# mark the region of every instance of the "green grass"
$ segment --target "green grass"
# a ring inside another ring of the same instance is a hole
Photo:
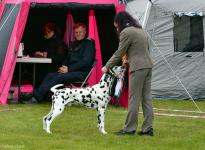
[[[145,136],[141,137],[137,135],[133,136],[117,136],[112,133],[122,128],[127,113],[125,109],[117,107],[109,106],[106,112],[105,127],[109,135],[103,135],[98,132],[96,114],[95,110],[89,109],[79,106],[67,107],[64,111],[53,123],[51,127],[52,134],[48,134],[42,130],[42,117],[50,111],[50,103],[46,104],[36,105],[11,105],[4,107],[0,107],[0,150],[9,149],[42,150],[134,150],[132,149],[141,150],[203,150],[205,146],[204,140],[205,134],[205,119],[182,118],[159,116],[155,116],[154,125],[154,137]],[[182,108],[189,109],[193,104],[187,105],[187,102],[169,101],[154,101],[154,107],[166,108],[168,106],[178,109]],[[205,109],[205,102],[199,100],[198,105]],[[142,113],[139,116],[139,125],[138,130],[140,130],[140,126],[142,122]]]

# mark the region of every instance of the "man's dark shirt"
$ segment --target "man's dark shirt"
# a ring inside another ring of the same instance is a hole
[[[69,49],[70,49],[69,55],[64,63],[64,65],[68,66],[68,68],[69,72],[78,71],[79,71],[87,73],[91,70],[93,62],[94,62],[95,58],[95,46],[94,41],[91,40],[87,38],[83,38],[85,39],[79,41],[75,41]]]

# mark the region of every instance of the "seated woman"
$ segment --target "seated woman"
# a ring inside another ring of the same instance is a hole
[[[43,101],[50,90],[51,87],[58,84],[81,80],[85,78],[90,70],[91,70],[93,63],[95,59],[95,46],[93,41],[86,37],[86,26],[81,23],[77,23],[74,28],[74,32],[76,40],[72,45],[71,52],[67,58],[65,60],[61,67],[59,67],[57,72],[50,73],[46,76],[41,84],[38,88],[34,90],[34,94],[32,98],[28,101],[23,102],[28,104],[37,103],[38,103]]]
[[[58,71],[56,70],[61,66],[67,55],[68,51],[67,47],[60,35],[60,31],[59,30],[54,23],[50,22],[44,24],[42,30],[42,34],[44,38],[43,44],[42,48],[34,53],[34,57],[52,58],[52,63],[50,64],[41,64],[41,65],[37,67],[37,72],[39,73],[37,77],[37,85],[39,85],[42,81],[46,74],[47,74],[50,72]]]

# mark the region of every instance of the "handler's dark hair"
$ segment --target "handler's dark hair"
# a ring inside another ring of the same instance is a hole
[[[115,15],[114,20],[114,22],[118,25],[119,31],[120,33],[124,28],[132,26],[139,28],[143,28],[142,27],[138,21],[131,16],[128,12],[122,11]]]

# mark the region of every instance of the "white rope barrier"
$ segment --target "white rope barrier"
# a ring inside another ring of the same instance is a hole
[[[163,111],[168,111],[179,112],[190,113],[194,113],[205,114],[205,112],[198,111],[184,110],[170,109],[158,108],[154,108],[154,110]]]

